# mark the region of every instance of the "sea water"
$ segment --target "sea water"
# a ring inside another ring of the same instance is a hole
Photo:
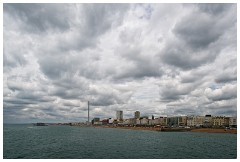
[[[66,126],[43,126],[21,125],[22,124],[14,125],[3,124],[3,159],[10,159],[20,158],[29,159],[58,159],[62,158],[67,159],[237,159],[237,134],[217,133],[182,132],[163,132],[140,130],[119,129],[113,128],[98,128],[88,127]]]

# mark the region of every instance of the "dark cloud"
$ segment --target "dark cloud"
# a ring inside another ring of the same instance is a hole
[[[58,48],[65,51],[72,50],[82,50],[87,47],[95,47],[98,42],[98,37],[102,35],[116,25],[122,24],[121,23],[125,12],[128,8],[128,4],[122,4],[118,5],[114,4],[100,4],[96,6],[97,5],[91,4],[82,4],[80,8],[80,13],[76,13],[81,15],[81,17],[76,17],[77,21],[77,24],[74,24],[72,31],[70,31],[70,36],[72,37],[64,37],[60,38],[58,42],[57,41],[58,47]]]
[[[205,4],[201,3],[202,4],[197,4],[197,6],[198,6],[200,10],[213,15],[220,14],[224,13],[225,11],[230,9],[230,8],[235,5],[233,4],[226,4],[222,3],[216,4],[217,3],[212,4],[214,3],[209,3]]]
[[[224,100],[216,101],[208,103],[209,104],[204,105],[204,108],[210,111],[214,114],[219,115],[224,115],[226,116],[230,114],[231,112],[233,116],[235,113],[236,115],[237,109],[236,110],[237,104],[237,99],[235,98],[236,99]],[[224,114],[225,113],[227,114]]]
[[[16,96],[18,99],[22,99],[26,100],[35,101],[38,103],[45,102],[49,102],[54,101],[54,99],[47,96],[44,96],[36,94],[35,93],[30,91],[31,92],[22,92],[17,94]]]
[[[92,104],[94,106],[107,106],[117,104],[117,100],[116,100],[111,96],[98,96],[98,97],[93,99]]]
[[[7,13],[11,13],[11,15],[13,15],[15,19],[21,19],[24,23],[27,28],[22,30],[27,30],[27,32],[31,32],[34,33],[37,31],[44,32],[50,29],[58,30],[63,31],[69,29],[70,25],[71,18],[69,14],[68,15],[70,9],[68,4],[63,4],[65,5],[59,4],[36,4],[38,3],[32,4],[26,4],[22,3],[16,4],[12,3],[14,4],[4,4],[4,12]]]
[[[161,77],[162,73],[162,72],[160,68],[155,66],[151,64],[147,64],[145,63],[141,64],[141,62],[136,63],[132,63],[132,66],[125,67],[125,69],[116,74],[113,78],[116,80],[129,80],[131,81],[133,79],[141,79],[151,77]]]
[[[5,97],[4,102],[7,103],[8,103],[12,105],[24,105],[21,107],[23,107],[30,104],[37,104],[38,102],[30,100],[22,99],[15,98],[7,99]]]
[[[196,68],[203,65],[208,64],[214,61],[221,51],[225,46],[222,46],[223,42],[225,42],[224,34],[232,30],[232,25],[236,24],[236,18],[234,14],[229,18],[231,14],[227,14],[220,18],[218,15],[214,15],[210,16],[204,13],[197,11],[192,11],[191,13],[185,16],[176,23],[172,31],[175,37],[175,38],[168,42],[163,50],[160,55],[161,59],[166,63],[170,65],[178,67],[185,70]],[[232,9],[234,13],[236,13],[236,9],[234,5],[231,9]],[[227,13],[230,9],[222,11]]]
[[[50,90],[49,94],[55,96],[57,96],[63,99],[74,99],[79,98],[82,92],[80,91],[82,90],[67,89],[58,87],[52,90]]]
[[[113,74],[113,78],[117,80],[124,80],[141,79],[151,77],[161,77],[163,73],[162,69],[161,68],[161,63],[157,60],[157,56],[153,53],[149,51],[145,51],[144,48],[144,44],[139,44],[139,37],[141,37],[141,30],[137,31],[125,30],[120,33],[119,38],[119,39],[122,43],[121,47],[116,48],[115,52],[120,58],[120,60],[124,61],[124,65],[117,69],[115,74]],[[131,43],[135,45],[130,45]]]
[[[218,83],[223,83],[236,82],[237,80],[237,68],[236,70],[237,64],[236,66],[237,62],[236,58],[234,59],[233,59],[226,63],[221,71],[222,72],[215,77],[215,82]]]
[[[127,92],[123,92],[117,89],[109,87],[103,86],[104,87],[99,87],[93,86],[95,87],[90,87],[89,95],[92,96],[91,101],[91,105],[96,106],[107,106],[119,104],[123,104],[127,103],[131,96],[131,92],[130,94],[127,90]]]
[[[178,67],[185,70],[188,70],[199,67],[200,66],[213,61],[216,57],[218,53],[218,51],[210,51],[212,50],[206,51],[196,51],[183,44],[179,42],[179,43],[168,44],[165,48],[161,57],[162,60],[166,63],[172,66]]]
[[[192,14],[184,18],[178,23],[175,26],[173,30],[174,34],[182,41],[186,42],[187,45],[194,49],[203,48],[207,48],[210,44],[214,42],[221,36],[222,32],[221,27],[219,30],[219,27],[215,25],[217,24],[217,20],[210,17],[204,14],[200,13],[192,13]],[[195,18],[198,17],[197,19]]]
[[[188,94],[193,90],[194,90],[194,89],[193,85],[189,84],[182,84],[174,83],[168,82],[170,83],[166,83],[163,87],[163,85],[158,86],[160,87],[160,96],[161,96],[160,100],[167,101],[172,101],[177,100],[184,97],[184,96]]]
[[[86,33],[87,36],[92,37],[94,36],[101,35],[107,30],[112,27],[112,26],[121,24],[122,19],[125,11],[128,9],[128,5],[126,4],[100,4],[96,6],[97,5],[91,4],[84,4],[83,7],[83,12],[85,15],[86,16],[84,20],[83,18],[84,24],[84,31],[82,32]],[[91,27],[91,30],[89,30],[89,27]],[[116,21],[114,20],[118,19],[118,21]],[[117,22],[117,24],[113,24],[116,23]]]
[[[81,53],[77,53],[76,54],[67,53],[62,54],[56,53],[52,54],[48,54],[44,56],[40,56],[39,60],[38,60],[40,67],[41,71],[50,79],[55,83],[56,82],[63,85],[66,83],[66,84],[70,85],[71,81],[73,83],[72,86],[79,86],[79,82],[75,80],[78,78],[79,80],[88,79],[94,80],[103,78],[105,74],[105,73],[100,67],[99,69],[98,60],[93,59],[92,56],[94,57],[97,54],[89,55],[85,55],[85,52]]]
[[[21,92],[16,95],[15,97],[5,97],[4,101],[5,107],[5,108],[12,107],[10,106],[15,107],[15,106],[18,107],[25,108],[29,106],[29,105],[33,105],[37,106],[39,105],[48,104],[49,102],[53,102],[55,99],[52,97],[44,96],[40,96],[34,95],[34,93],[30,91],[29,91],[27,95],[25,92]]]
[[[73,57],[73,58],[66,56],[68,55],[50,54],[48,54],[44,56],[39,58],[39,64],[42,71],[47,77],[53,80],[61,79],[63,77],[70,77],[70,78],[75,75],[78,71],[78,65],[82,63],[82,60],[79,60],[80,58]],[[66,76],[67,75],[69,76]]]
[[[218,76],[215,80],[217,83],[226,83],[234,81],[237,81],[237,77],[236,73],[231,75],[232,74],[227,73],[226,74],[222,74]]]
[[[217,115],[215,116],[233,116],[233,114],[237,114],[236,107],[232,109],[232,107],[224,107],[224,109],[219,111],[220,110],[212,112],[215,114]]]

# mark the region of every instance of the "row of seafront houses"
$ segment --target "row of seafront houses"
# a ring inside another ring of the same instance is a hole
[[[236,128],[237,126],[237,117],[213,116],[211,115],[199,116],[193,116],[195,115],[189,116],[180,116],[164,117],[160,117],[154,118],[154,116],[151,117],[145,116],[140,117],[140,112],[138,111],[137,110],[134,114],[134,118],[124,119],[123,118],[123,112],[121,111],[117,111],[116,114],[116,119],[109,118],[107,119],[100,120],[100,118],[94,118],[91,123],[93,125],[107,125],[128,126],[151,126],[172,127],[216,127],[221,128],[219,127],[224,127]]]

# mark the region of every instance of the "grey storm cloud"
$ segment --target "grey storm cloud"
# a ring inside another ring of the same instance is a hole
[[[211,43],[217,40],[221,34],[221,30],[217,31],[215,26],[214,28],[214,26],[216,23],[208,16],[204,14],[193,13],[193,15],[189,15],[189,16],[185,18],[175,26],[174,31],[177,37],[179,37],[179,39],[185,41],[186,43],[187,44],[194,49],[199,48],[204,48],[208,46]],[[196,16],[198,16],[198,19],[196,19]]]
[[[182,85],[178,86],[174,85],[167,85],[160,91],[161,97],[162,100],[165,101],[177,100],[185,96],[186,95],[187,95],[194,89],[191,84],[190,86],[188,85]]]
[[[222,42],[226,40],[221,38],[227,30],[224,29],[230,29],[235,26],[236,22],[236,15],[226,14],[227,13],[232,10],[236,10],[236,8],[233,4],[233,6],[221,9],[226,13],[220,17],[216,14],[210,15],[210,16],[204,12],[194,11],[189,15],[185,16],[176,23],[173,29],[173,34],[177,37],[173,40],[169,41],[167,45],[164,49],[161,57],[167,64],[175,66],[184,69],[189,69],[196,68],[202,65],[206,64],[215,60],[215,59],[222,49]]]
[[[53,4],[28,4],[20,3],[18,4],[4,4],[4,12],[11,13],[12,15],[16,19],[20,19],[25,23],[24,27],[28,27],[24,30],[28,30],[25,32],[31,32],[35,33],[36,31],[43,32],[47,30],[52,28],[62,31],[67,30],[70,26],[71,15],[64,13],[70,13],[69,10],[69,5]]]
[[[215,82],[219,83],[223,83],[236,82],[237,80],[237,71],[236,66],[237,68],[236,61],[237,60],[230,60],[224,67],[224,68],[221,72],[221,73],[216,76],[215,81]]]
[[[236,81],[237,79],[236,72],[235,74],[231,74],[227,73],[228,74],[222,74],[218,76],[215,80],[217,83],[225,83],[233,81]]]
[[[115,110],[123,110],[124,118],[133,117],[134,112],[138,110],[142,115],[167,116],[192,114],[201,115],[210,114],[215,115],[234,115],[237,111],[237,31],[237,4],[125,4],[67,4],[39,3],[34,4],[28,3],[3,3],[3,112],[4,122],[9,123],[50,121],[49,122],[85,121],[87,116],[87,101],[90,101],[90,117],[115,118]]]
[[[186,70],[196,68],[202,65],[213,61],[217,55],[217,51],[200,51],[192,49],[187,46],[186,45],[179,42],[178,43],[174,42],[175,43],[169,43],[166,47],[161,58],[163,59],[163,61],[172,66],[173,66]]]
[[[129,99],[131,95],[131,92],[125,92],[125,93],[117,89],[114,89],[109,86],[110,87],[104,86],[101,87],[101,88],[94,86],[95,87],[90,87],[89,93],[91,97],[92,95],[91,101],[92,99],[91,105],[96,106],[106,106],[118,104],[122,104],[126,103]]]
[[[219,15],[225,13],[223,12],[229,9],[229,8],[234,7],[234,4],[226,4],[221,3],[217,4],[197,4],[198,8],[203,11],[210,14],[215,15]]]
[[[132,80],[133,78],[136,79],[141,79],[145,77],[161,77],[162,73],[163,73],[160,66],[159,65],[155,60],[149,60],[146,55],[145,57],[147,58],[145,60],[144,57],[139,60],[139,58],[134,59],[135,58],[128,59],[128,66],[124,67],[115,74],[113,75],[113,79],[118,80]],[[135,53],[134,55],[137,57],[139,57],[139,54]]]

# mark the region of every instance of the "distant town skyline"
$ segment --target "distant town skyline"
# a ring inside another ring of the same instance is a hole
[[[25,4],[3,3],[3,123],[49,122],[66,122],[77,121],[84,122],[88,120],[88,100],[90,104],[90,110],[89,119],[98,118],[115,117],[117,110],[123,110],[123,118],[129,118],[134,117],[134,111],[140,111],[141,115],[156,116],[209,115],[236,116],[237,112],[237,4],[202,4],[134,4],[51,4],[44,3],[36,4]]]

